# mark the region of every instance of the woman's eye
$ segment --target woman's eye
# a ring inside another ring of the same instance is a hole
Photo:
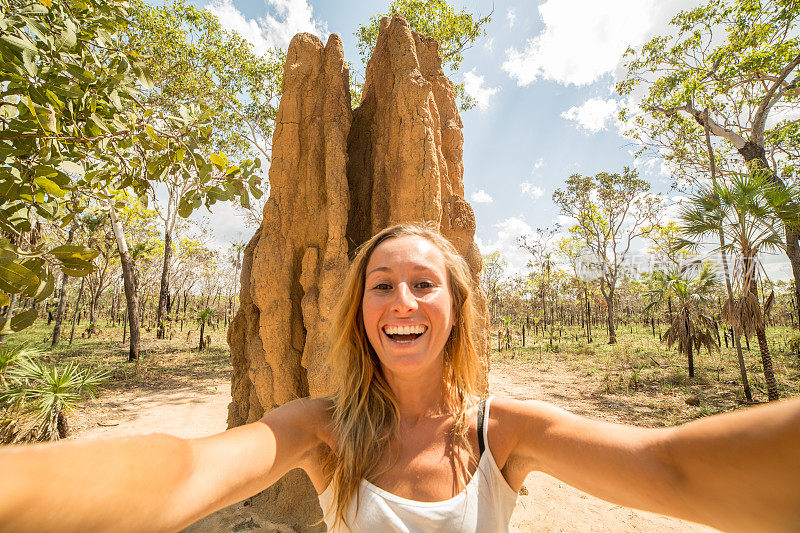
[[[380,283],[376,285],[375,284],[374,289],[379,290],[389,290],[391,289],[391,285],[387,283]]]
[[[426,289],[435,287],[435,286],[432,282],[428,281],[423,281],[419,283],[416,285],[420,288]]]

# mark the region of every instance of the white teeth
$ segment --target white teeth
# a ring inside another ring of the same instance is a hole
[[[384,327],[384,330],[387,334],[392,335],[401,334],[399,335],[416,334],[421,334],[425,332],[427,328],[423,325],[414,325],[402,326],[388,325]]]

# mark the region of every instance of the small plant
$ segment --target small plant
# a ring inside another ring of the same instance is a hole
[[[108,378],[107,372],[82,367],[73,361],[64,366],[51,364],[43,359],[40,353],[20,346],[12,348],[0,345],[0,443],[55,440],[67,436],[67,415],[84,396],[94,397]]]
[[[800,334],[796,334],[787,340],[787,344],[790,350],[800,356]]]
[[[213,310],[206,308],[198,312],[196,319],[199,324],[200,325],[198,351],[203,351],[207,345],[206,338],[204,335],[206,325],[213,316]]]

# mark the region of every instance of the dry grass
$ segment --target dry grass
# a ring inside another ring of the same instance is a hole
[[[215,330],[206,325],[206,334],[211,336],[211,347],[201,352],[197,352],[198,336],[197,327],[193,327],[187,343],[188,327],[182,332],[176,331],[172,340],[155,340],[155,331],[149,332],[142,330],[142,340],[139,362],[128,362],[128,342],[122,343],[122,327],[100,327],[100,333],[89,338],[81,338],[78,332],[83,330],[77,327],[73,344],[69,345],[69,328],[62,332],[62,339],[57,347],[51,349],[50,342],[51,326],[40,320],[31,327],[6,338],[8,345],[24,344],[31,348],[38,349],[53,362],[75,361],[82,364],[105,369],[111,373],[112,378],[105,388],[112,392],[139,387],[154,388],[179,386],[222,377],[229,378],[232,369],[226,338],[226,329],[222,327]]]
[[[723,347],[710,353],[706,350],[694,355],[695,377],[689,379],[686,358],[662,344],[649,328],[621,326],[617,333],[618,343],[609,346],[604,330],[594,331],[594,342],[588,344],[580,335],[579,328],[566,328],[561,337],[528,337],[525,348],[521,347],[521,338],[515,336],[513,349],[498,352],[495,335],[492,353],[493,361],[503,364],[512,363],[529,366],[532,371],[547,372],[558,367],[569,371],[598,397],[628,397],[630,401],[649,406],[661,415],[650,424],[659,425],[672,425],[711,414],[733,410],[744,404],[744,394],[735,349]],[[800,396],[800,357],[790,348],[790,340],[796,333],[787,327],[775,327],[766,329],[781,397]],[[743,350],[754,402],[766,402],[767,397],[760,354],[755,339],[751,339],[750,350]],[[685,399],[698,399],[698,406],[685,404]]]

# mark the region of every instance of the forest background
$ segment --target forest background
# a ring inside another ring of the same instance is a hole
[[[465,182],[481,228],[497,227],[496,237],[478,236],[484,255],[483,286],[489,301],[494,361],[535,365],[564,360],[599,385],[598,394],[651,394],[653,408],[669,413],[657,422],[665,424],[800,393],[800,342],[797,159],[798,6],[794,2],[714,1],[675,11],[619,50],[616,60],[581,77],[568,69],[560,73],[538,59],[552,46],[558,18],[550,1],[538,7],[545,27],[538,36],[508,49],[500,68],[522,89],[538,80],[579,86],[597,78],[614,92],[597,116],[597,95],[559,113],[560,130],[527,119],[529,129],[556,140],[559,147],[538,144],[552,154],[614,153],[614,157],[583,162],[564,156],[561,169],[525,147],[484,142],[503,127],[472,128],[470,117],[485,117],[511,88],[493,89],[469,62],[473,52],[499,46],[498,19],[510,29],[519,23],[516,7],[504,6],[482,12],[438,0],[398,0],[366,16],[351,40],[365,59],[374,43],[379,15],[400,11],[415,29],[438,38],[445,68],[457,85],[465,121]],[[68,413],[102,388],[128,387],[166,376],[177,377],[200,361],[216,369],[229,367],[221,336],[238,307],[238,284],[243,248],[268,194],[269,143],[280,93],[285,37],[267,22],[258,35],[233,4],[215,4],[206,10],[182,3],[158,5],[107,0],[0,0],[1,101],[0,238],[0,435],[5,442],[53,439],[69,435]],[[571,141],[612,126],[628,140],[596,143],[582,151]],[[251,225],[236,236],[214,232],[233,210]],[[519,217],[492,223],[492,205],[525,211],[538,228]],[[350,94],[357,106],[364,66],[353,59]],[[503,104],[547,108],[547,100],[528,97]],[[320,30],[309,9],[295,29]],[[507,170],[533,156],[526,174]]]

